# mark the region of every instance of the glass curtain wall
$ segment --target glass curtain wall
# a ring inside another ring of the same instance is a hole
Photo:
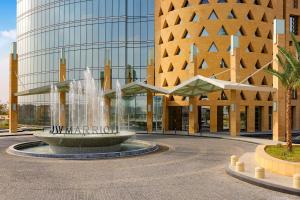
[[[83,79],[83,72],[88,66],[93,73],[93,77],[97,80],[100,86],[100,77],[101,73],[104,69],[104,64],[105,52],[109,52],[109,56],[111,60],[112,70],[113,88],[117,79],[124,85],[129,80],[126,75],[129,68],[134,74],[134,80],[144,81],[146,77],[147,56],[152,48],[154,48],[154,0],[17,0],[17,36],[19,60],[19,91],[26,90],[58,82],[59,58],[60,49],[65,48],[67,63],[67,80],[78,80]],[[44,125],[48,125],[50,121],[48,107],[49,95],[33,95],[35,96],[19,97],[19,107],[20,111],[19,122],[23,124]],[[132,120],[137,118],[141,120],[140,126],[144,126],[146,122],[146,99],[143,95],[127,102],[128,108],[134,115],[130,116]]]

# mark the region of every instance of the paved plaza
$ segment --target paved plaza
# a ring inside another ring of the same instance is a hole
[[[224,200],[241,199],[268,199],[273,200],[298,199],[298,197],[268,190],[240,181],[227,175],[224,169],[228,162],[229,156],[233,154],[241,155],[246,152],[253,151],[257,145],[240,141],[227,140],[214,138],[177,136],[138,135],[137,139],[152,141],[170,146],[170,150],[144,156],[111,160],[96,160],[82,161],[19,157],[7,154],[5,150],[10,145],[20,142],[35,140],[32,136],[12,137],[0,137],[0,200],[26,200],[31,199],[56,200],[72,199],[77,200],[110,199],[135,199],[139,200],[144,199],[171,200],[180,199],[220,199]]]

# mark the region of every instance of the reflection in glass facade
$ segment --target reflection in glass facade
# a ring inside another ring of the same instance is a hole
[[[94,78],[100,83],[100,75],[104,68],[104,62],[105,52],[108,52],[112,62],[112,69],[113,87],[116,79],[119,79],[122,85],[126,83],[126,70],[133,69],[136,79],[140,81],[145,80],[146,76],[147,55],[154,46],[154,0],[17,0],[17,37],[19,60],[19,91],[26,90],[58,82],[58,76],[59,54],[61,48],[65,47],[67,62],[67,80],[77,80],[83,78],[83,71],[88,67],[92,70]],[[19,123],[44,125],[49,124],[48,103],[49,99],[49,95],[34,95],[36,96],[20,97],[19,100],[20,108]],[[135,98],[126,101],[127,109],[131,109],[130,116],[126,116],[131,120],[136,119],[146,122],[146,108],[145,103],[147,99],[143,96]]]

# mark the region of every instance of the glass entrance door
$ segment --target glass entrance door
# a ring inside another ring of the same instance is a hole
[[[258,106],[259,107],[255,107],[255,130],[257,131],[261,131],[262,129],[262,107]]]

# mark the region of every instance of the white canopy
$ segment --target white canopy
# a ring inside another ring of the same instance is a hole
[[[153,93],[166,94],[168,94],[168,90],[166,90],[162,88],[151,85],[141,82],[132,82],[122,87],[121,89],[123,93],[123,96],[133,96],[135,95],[147,93],[147,91],[149,91]],[[115,95],[115,90],[111,90],[107,92],[106,91],[105,95],[110,97]]]
[[[276,89],[271,87],[259,86],[255,86],[246,84],[236,83],[230,81],[216,80],[218,79],[209,78],[199,75],[196,76],[190,79],[175,87],[169,91],[169,94],[183,96],[198,96],[202,94],[206,94],[212,92],[222,90],[241,90],[246,91],[265,92],[276,92]]]
[[[121,88],[124,96],[132,96],[140,94],[144,94],[148,91],[153,93],[162,94],[184,96],[198,96],[209,93],[222,90],[238,90],[260,92],[276,92],[275,88],[264,86],[256,86],[245,84],[237,83],[209,78],[199,75],[194,77],[169,90],[159,87],[151,85],[141,82],[133,82],[126,85]],[[49,86],[45,86],[24,91],[16,93],[15,96],[22,96],[40,94],[50,93],[51,85],[47,85]],[[55,84],[58,88],[60,92],[68,92],[69,88],[69,81],[64,82]],[[106,96],[111,97],[115,96],[115,90],[110,90],[105,93]]]

